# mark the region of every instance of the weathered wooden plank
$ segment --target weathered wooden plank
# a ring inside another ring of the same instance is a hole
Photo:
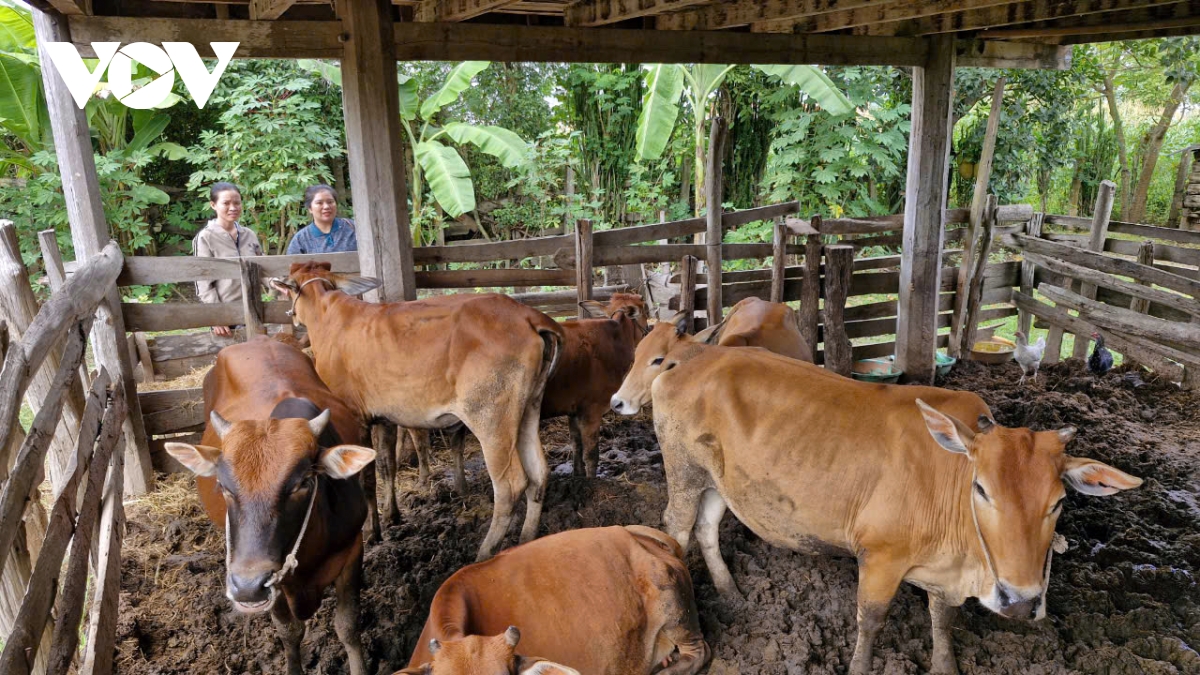
[[[1146,240],[1141,243],[1137,259],[1137,263],[1149,266],[1153,266],[1154,262],[1154,242],[1150,240]],[[1150,300],[1143,297],[1133,296],[1129,308],[1133,311],[1144,314],[1149,312]],[[1148,288],[1151,286],[1143,282],[1143,286]],[[1197,309],[1200,310],[1200,305],[1197,305]]]
[[[936,313],[944,222],[943,218],[948,188],[948,158],[952,111],[952,97],[955,56],[953,39],[947,35],[930,39],[930,54],[926,63],[913,71],[913,99],[905,207],[905,217],[899,290],[900,313],[897,324],[896,364],[907,381],[932,383],[937,339]]]
[[[722,320],[721,279],[723,265],[722,246],[723,231],[722,222],[724,148],[728,133],[728,127],[723,117],[717,116],[712,119],[710,131],[706,172],[705,199],[707,206],[707,229],[705,237],[707,283],[709,290],[706,307],[708,325],[715,325]]]
[[[593,277],[593,253],[592,222],[588,219],[582,219],[576,222],[575,240],[576,262],[576,277],[575,281],[578,305],[577,310],[579,318],[586,318],[590,316],[589,312],[583,308],[582,303],[592,299]]]
[[[245,331],[247,339],[266,334],[265,317],[265,310],[262,298],[261,268],[257,264],[246,259],[242,259],[240,263],[242,292],[242,307],[244,318]]]
[[[1173,290],[1200,299],[1200,281],[1154,267],[1140,265],[1134,261],[1108,256],[1058,242],[1032,238],[1026,235],[1017,235],[1006,240],[1008,244],[1021,249],[1111,274],[1125,276]],[[1160,247],[1156,246],[1155,251],[1157,257]],[[1131,254],[1136,255],[1136,249]]]
[[[596,26],[686,9],[692,6],[706,4],[710,0],[583,0],[565,8],[564,23],[568,26]]]
[[[1033,263],[1028,261],[1027,256],[1023,256],[1020,274],[1020,291],[1030,296],[1033,294],[1034,281],[1036,267]],[[1031,238],[1040,238],[1045,218],[1044,214],[1034,214],[1029,224],[1027,232]],[[1032,315],[1022,310],[1018,320],[1018,331],[1028,336],[1030,332],[1032,320]]]
[[[77,497],[76,483],[82,470],[75,473],[67,483],[67,488],[58,494],[51,512],[47,534],[32,575],[29,588],[13,631],[7,638],[4,650],[0,657],[0,672],[16,675],[28,675],[30,665],[29,654],[38,648],[38,637],[49,618],[65,551],[75,528],[75,504]],[[92,462],[106,466],[122,433],[121,417],[126,414],[121,388],[116,388],[101,426],[101,433]],[[90,495],[85,491],[85,501]]]
[[[981,306],[984,275],[993,240],[995,222],[996,197],[988,194],[983,210],[980,215],[981,221],[979,230],[978,243],[972,242],[968,249],[973,252],[970,263],[971,268],[967,275],[963,275],[962,271],[968,264],[965,259],[969,256],[964,251],[964,261],[960,267],[958,281],[963,282],[957,286],[956,305],[954,313],[955,325],[952,330],[949,353],[956,358],[968,353],[975,343],[977,323],[977,316]]]
[[[103,209],[90,132],[85,112],[79,108],[56,68],[43,68],[42,73],[43,86],[60,173],[64,178],[62,185],[68,219],[70,223],[75,254],[78,260],[89,260],[103,251],[112,239]],[[125,423],[129,470],[126,474],[128,494],[140,494],[152,488],[154,481],[140,411],[137,407],[133,365],[125,348],[126,329],[120,310],[120,295],[115,285],[107,283],[99,288],[104,294],[92,341],[95,362],[109,371],[120,385],[130,408]],[[51,42],[66,42],[75,38],[68,29],[67,19],[61,15],[34,11],[33,19],[41,64],[51,62],[45,46]],[[110,35],[99,41],[113,39]]]
[[[770,302],[783,303],[786,263],[786,245],[787,229],[782,217],[775,220],[773,231],[773,246],[771,274],[771,285]],[[853,251],[850,256],[853,258]]]
[[[1182,345],[1191,350],[1200,350],[1200,325],[1167,321],[1098,302],[1059,287],[1043,283],[1037,288],[1041,294],[1058,305],[1076,310],[1087,321],[1107,329],[1161,343]]]
[[[249,0],[249,16],[252,21],[273,20],[277,19],[285,13],[297,0]]]
[[[98,537],[99,545],[95,568],[94,597],[89,614],[87,640],[87,647],[79,675],[111,675],[115,670],[114,652],[120,588],[121,548],[125,527],[122,488],[124,468],[123,455],[116,454],[111,458]]]
[[[1200,232],[1117,221],[1110,221],[1109,232],[1173,241],[1188,244],[1200,245]]]
[[[879,2],[855,8],[838,10],[795,20],[771,22],[766,26],[751,26],[762,30],[775,30],[786,27],[796,32],[817,33],[934,16],[942,13],[995,7],[1011,3],[1011,0],[930,0],[917,3],[893,2]]]
[[[169,390],[141,392],[138,397],[150,408],[145,412],[147,433],[154,435],[200,430],[205,425],[203,392],[200,388],[191,389]]]
[[[1200,22],[1197,13],[1200,3],[1177,0],[1094,0],[1090,2],[1078,0],[1054,13],[1052,1],[1043,0],[1030,4],[1037,9],[1051,9],[1051,13],[1033,17],[1029,14],[1017,13],[1016,21],[1007,19],[995,26],[1007,26],[981,32],[981,37],[1004,40],[1085,36],[1091,34],[1118,34],[1123,32],[1198,26]]]
[[[157,44],[168,41],[192,42],[201,57],[215,57],[209,42],[225,41],[240,42],[234,58],[318,58],[341,59],[345,47],[339,39],[345,29],[340,21],[255,21],[220,19],[195,19],[95,16],[70,18],[70,41],[75,43],[82,57],[95,57],[91,42],[118,41],[124,43],[142,41]]]
[[[391,6],[389,0],[359,0],[338,6],[344,27],[344,51],[341,56],[342,88],[347,156],[352,184],[360,269],[363,276],[380,278],[382,287],[365,295],[366,300],[396,301],[416,299],[417,291],[410,228],[405,161],[403,156],[404,134],[400,128],[399,99]]]
[[[1192,266],[1200,266],[1200,249],[1195,249],[1156,243],[1155,252],[1156,260]],[[1136,257],[1140,244],[1135,241],[1112,239],[1105,240],[1104,247],[1105,251],[1127,256]]]
[[[1096,22],[1105,22],[1105,16],[1099,13],[1135,7],[1146,7],[1176,1],[1172,0],[1074,0],[1067,2],[1052,0],[1030,0],[1022,2],[968,10],[959,12],[945,12],[920,18],[897,22],[879,23],[860,27],[856,32],[865,35],[927,35],[943,33],[992,29],[1018,24],[1073,17],[1083,17],[1074,21],[1074,25],[1086,25]],[[1015,33],[996,30],[988,30],[983,34],[990,39],[1014,39]]]
[[[414,13],[414,20],[420,22],[435,22],[442,21],[447,22],[464,21],[502,8],[514,4],[518,0],[422,0],[418,5]]]
[[[478,270],[449,270],[425,271],[416,273],[417,283],[420,288],[497,288],[519,286],[573,286],[576,280],[573,272],[565,270],[541,269],[480,269]]]
[[[1103,250],[1107,233],[1108,225],[1115,198],[1115,184],[1111,181],[1105,180],[1099,185],[1092,221],[1089,227],[1089,237],[1086,246],[1089,250],[1099,252]],[[1086,299],[1096,299],[1096,287],[1088,283],[1077,283],[1072,286]],[[1073,358],[1086,358],[1088,344],[1086,339],[1078,339],[1084,336],[1077,336],[1073,348]]]
[[[696,287],[696,270],[697,258],[690,256],[684,256],[681,260],[681,275],[679,303],[680,311],[686,313],[685,328],[688,333],[695,333],[695,313],[697,288]]]
[[[1110,274],[1095,271],[1082,266],[1032,253],[1027,253],[1026,257],[1032,262],[1053,272],[1073,279],[1124,293],[1145,304],[1129,308],[1139,313],[1147,313],[1151,302],[1173,308],[1188,315],[1200,317],[1200,302],[1182,295],[1156,289],[1149,285],[1128,282]]]
[[[499,260],[519,260],[523,258],[552,255],[561,248],[573,246],[573,238],[570,234],[510,241],[422,247],[414,248],[414,261],[418,264],[441,264],[453,262],[483,262]],[[600,245],[597,236],[597,248]]]
[[[827,273],[824,278],[825,301],[824,310],[824,334],[823,338],[827,368],[843,376],[849,376],[852,368],[852,357],[851,344],[846,332],[844,313],[853,271],[852,267],[854,251],[853,247],[839,244],[825,247],[825,254]]]
[[[151,332],[210,327],[220,325],[235,325],[245,320],[241,302],[220,303],[163,303],[159,304],[123,303],[121,307],[125,323],[130,330]],[[285,315],[291,304],[285,301],[264,303],[265,319],[268,323],[290,323],[291,319]]]

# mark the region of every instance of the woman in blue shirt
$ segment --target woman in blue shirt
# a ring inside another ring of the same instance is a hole
[[[333,188],[327,185],[320,184],[309,187],[305,192],[304,205],[312,217],[312,222],[297,232],[287,248],[287,255],[308,254],[321,254],[338,252],[357,251],[357,244],[354,221],[337,217],[337,195]]]

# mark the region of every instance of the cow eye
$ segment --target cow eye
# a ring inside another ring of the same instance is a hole
[[[665,357],[661,356],[652,360],[650,365],[652,366],[656,366],[661,365]]]
[[[974,485],[975,492],[983,499],[990,502],[990,499],[987,493],[981,485],[976,481]]]

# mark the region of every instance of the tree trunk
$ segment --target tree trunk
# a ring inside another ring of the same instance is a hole
[[[1121,116],[1119,110],[1115,92],[1115,86],[1112,72],[1108,71],[1105,75],[1103,92],[1107,101],[1114,126],[1114,130],[1118,147],[1120,170],[1120,184],[1119,193],[1120,203],[1119,220],[1128,222],[1131,198],[1131,172],[1128,154],[1128,149]]]
[[[1127,222],[1141,223],[1144,218],[1148,193],[1153,174],[1165,137],[1184,98],[1193,80],[1189,78],[1176,82],[1170,97],[1164,106],[1159,119],[1146,132],[1142,140],[1140,151],[1140,171],[1129,209]],[[1123,203],[1122,212],[1126,211]]]
[[[1075,161],[1070,188],[1068,202],[1068,216],[1075,216],[1079,215],[1082,192],[1081,167],[1081,161],[1077,158]]]

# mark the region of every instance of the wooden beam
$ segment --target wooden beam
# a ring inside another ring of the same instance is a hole
[[[249,5],[249,16],[252,21],[267,20],[273,20],[277,19],[281,16],[294,4],[296,0],[250,0]]]
[[[192,42],[201,57],[216,57],[208,43],[222,41],[240,42],[234,58],[318,58],[341,59],[345,51],[343,23],[334,21],[259,21],[204,19],[178,19],[130,17],[69,16],[70,37],[83,57],[95,57],[90,42],[118,41],[124,43],[142,41],[158,44],[168,41]]]
[[[1102,42],[1108,42],[1126,40],[1138,40],[1171,37],[1190,36],[1200,34],[1200,26],[1194,25],[1188,25],[1172,28],[1161,27],[1150,29],[1143,29],[1120,32],[1091,33],[1074,35],[1058,39],[1052,40],[1064,46]]]
[[[817,16],[836,11],[849,10],[872,5],[889,4],[873,0],[737,0],[733,2],[720,2],[696,9],[656,16],[655,27],[661,30],[715,30],[771,22],[779,22]]]
[[[896,343],[896,367],[904,372],[904,380],[932,384],[937,337],[937,314],[940,279],[944,213],[948,189],[948,161],[950,142],[955,55],[954,40],[949,35],[931,39],[928,62],[913,71],[913,98],[909,155],[908,159]]]
[[[776,32],[782,28],[785,32],[814,33],[841,30],[862,26],[935,16],[951,12],[989,8],[1012,4],[1013,0],[932,0],[923,2],[877,2],[854,8],[818,14],[785,21],[774,21],[752,24],[751,30],[757,32]]]
[[[595,26],[685,9],[710,2],[710,0],[583,0],[565,8],[564,21],[567,26]]]
[[[68,15],[90,15],[93,13],[92,4],[92,0],[47,0],[50,5],[61,14]]]
[[[515,3],[518,0],[424,0],[418,4],[414,14],[414,20],[418,22],[453,22],[464,21],[496,10]]]
[[[880,36],[891,35],[910,36],[981,30],[1017,24],[1075,17],[1091,17],[1081,21],[1085,25],[1110,22],[1103,14],[1125,9],[1145,20],[1170,17],[1160,16],[1162,5],[1168,13],[1172,5],[1183,4],[1178,0],[1027,0],[1022,2],[956,12],[951,12],[914,19],[870,24],[856,27],[855,34]]]
[[[353,187],[360,268],[362,275],[381,279],[382,287],[366,297],[383,301],[416,300],[416,292],[404,160],[402,153],[402,135],[390,4],[385,0],[362,0],[348,3],[342,8],[343,22],[348,36],[342,58],[343,99],[350,179]]]
[[[56,68],[42,68],[43,84],[58,163],[63,177],[62,185],[77,260],[87,260],[101,252],[112,239],[103,209],[88,123],[83,110],[78,108]],[[136,396],[133,368],[126,345],[124,321],[120,309],[120,295],[114,283],[106,292],[106,299],[101,302],[92,338],[96,363],[113,374],[115,386],[121,389],[128,403],[129,413],[125,418],[125,453],[129,468],[125,473],[125,494],[136,495],[152,489],[154,480],[147,441]],[[48,42],[68,42],[72,39],[65,16],[35,11],[33,16],[41,63],[47,63],[51,60],[43,47]]]
[[[1169,5],[1143,8],[1131,11],[1087,15],[1060,21],[1041,21],[1025,25],[985,31],[978,36],[985,39],[1021,39],[1055,37],[1070,37],[1103,34],[1119,34],[1125,32],[1138,32],[1176,28],[1200,27],[1200,2],[1177,2]]]
[[[1028,42],[1012,42],[993,40],[959,40],[956,44],[956,67],[969,67],[1019,69],[1044,69],[1067,70],[1072,66],[1072,51],[1069,46],[1044,44]]]

